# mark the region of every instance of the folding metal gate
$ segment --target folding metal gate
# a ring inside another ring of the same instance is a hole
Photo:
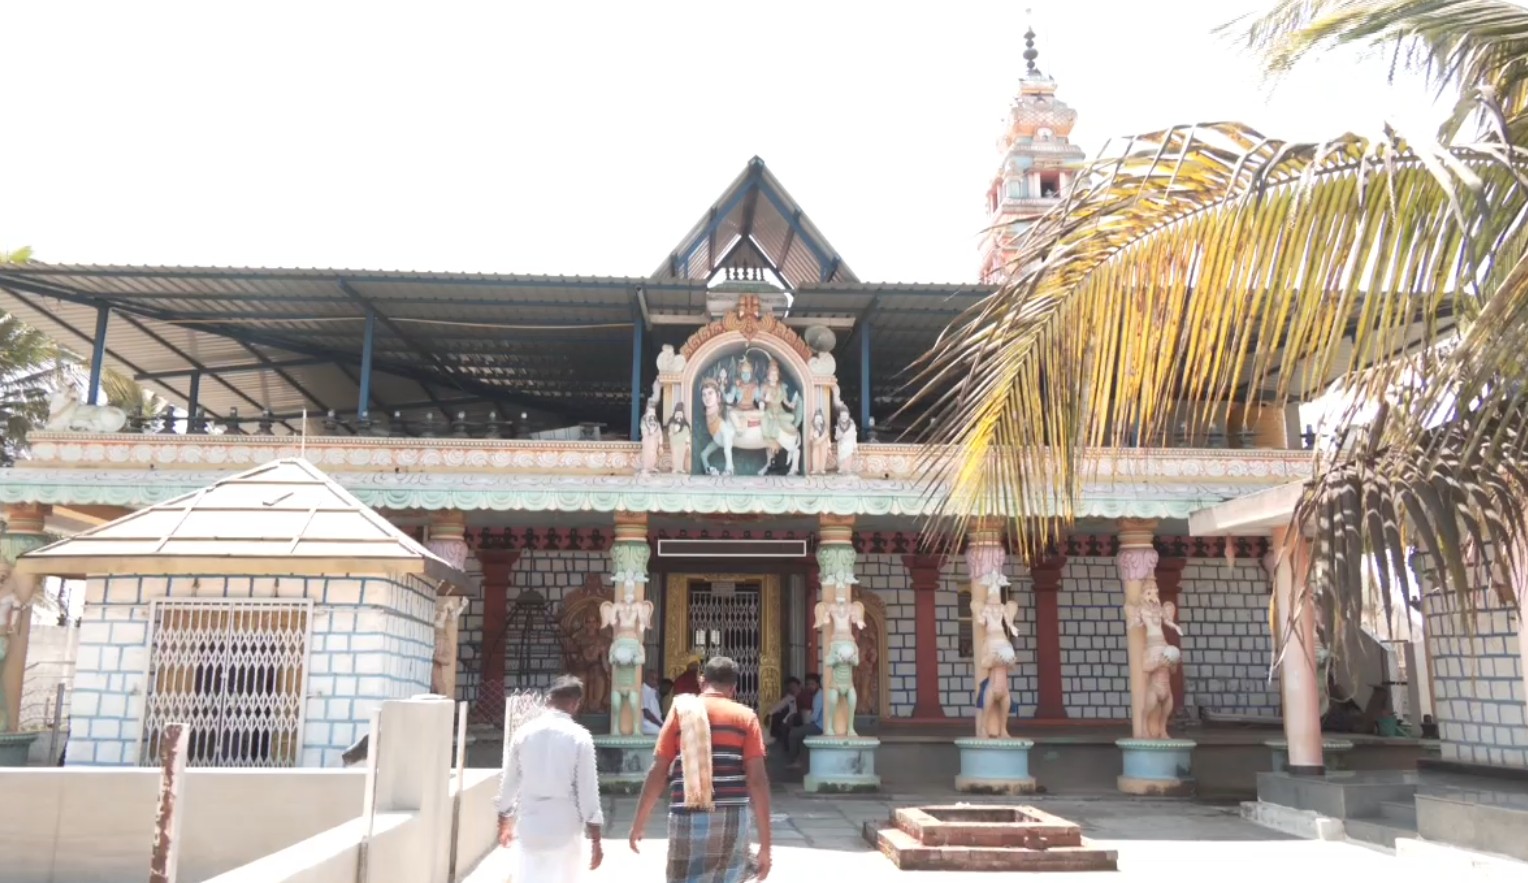
[[[690,584],[688,605],[690,628],[694,634],[694,647],[703,650],[705,656],[724,655],[732,658],[739,668],[739,681],[735,700],[750,708],[758,706],[760,697],[761,613],[760,590],[758,586],[708,582]]]
[[[312,600],[156,600],[150,607],[150,652],[145,716],[139,744],[139,762],[147,766],[159,763],[165,726],[173,721],[190,725],[187,765],[209,767],[289,767],[297,765],[301,752],[313,601]]]

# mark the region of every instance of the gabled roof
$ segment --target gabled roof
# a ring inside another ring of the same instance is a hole
[[[466,576],[398,529],[306,460],[283,458],[218,481],[201,490],[133,512],[114,521],[22,555],[16,562],[17,572],[44,575],[131,574],[135,575],[250,574],[337,576],[348,575],[421,576],[433,582],[465,587]]]
[[[757,259],[762,256],[766,265],[793,288],[830,282],[855,283],[859,280],[758,156],[754,157],[653,274],[654,279],[708,280],[716,270],[736,258],[742,266],[758,266]]]

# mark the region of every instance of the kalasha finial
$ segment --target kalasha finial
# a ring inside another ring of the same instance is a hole
[[[1039,54],[1034,45],[1035,33],[1030,26],[1024,35],[1026,46],[1023,56],[1027,63],[1027,74],[1030,76],[1038,76],[1040,72],[1035,64],[1035,60]]]

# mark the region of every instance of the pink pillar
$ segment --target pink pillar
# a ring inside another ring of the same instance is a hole
[[[1276,609],[1274,644],[1283,649],[1280,670],[1284,729],[1288,747],[1289,772],[1296,775],[1322,775],[1324,771],[1320,714],[1320,697],[1315,656],[1316,635],[1313,599],[1304,598],[1309,562],[1309,547],[1301,537],[1286,547],[1285,528],[1274,531],[1273,550],[1264,560],[1271,571]],[[1300,603],[1299,615],[1291,621],[1291,614]]]

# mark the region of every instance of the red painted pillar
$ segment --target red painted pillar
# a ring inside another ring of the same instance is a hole
[[[505,668],[508,609],[508,593],[511,581],[511,571],[519,556],[519,552],[500,550],[479,550],[478,556],[483,572],[483,593],[484,611],[482,657],[482,674],[478,694],[478,711],[480,717],[493,721],[501,721],[505,694]]]
[[[943,557],[935,555],[904,555],[903,562],[910,575],[915,604],[915,628],[914,639],[916,674],[916,692],[912,718],[945,718],[940,695],[940,677],[938,651],[938,626],[936,608],[936,593],[939,589]]]
[[[1053,556],[1035,564],[1030,570],[1034,589],[1038,695],[1035,719],[1056,720],[1066,719],[1062,673],[1061,634],[1058,597],[1065,560],[1064,556]]]
[[[1154,573],[1161,602],[1174,604],[1181,612],[1180,593],[1182,574],[1187,559],[1179,558],[1160,558]],[[1183,668],[1181,664],[1172,671],[1171,682],[1175,713],[1184,708],[1184,679]],[[1166,639],[1169,644],[1179,648],[1181,654],[1181,637],[1178,632],[1172,629],[1164,629]]]

